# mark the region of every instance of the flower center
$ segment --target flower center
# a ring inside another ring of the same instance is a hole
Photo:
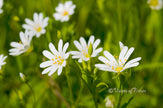
[[[53,61],[54,61],[53,65],[54,64],[62,65],[64,61],[65,60],[60,57],[62,56],[55,56],[55,60],[53,57],[52,60]]]
[[[37,33],[38,32],[41,32],[42,28],[40,26],[36,28]]]
[[[87,50],[82,50],[83,54],[83,57],[84,55],[87,59],[88,58],[91,56],[85,51]]]
[[[63,17],[64,16],[68,15],[68,11],[64,11],[63,13]]]
[[[118,67],[114,70],[120,72],[122,69],[122,67]]]
[[[152,6],[156,6],[159,5],[158,0],[151,0],[149,4]]]

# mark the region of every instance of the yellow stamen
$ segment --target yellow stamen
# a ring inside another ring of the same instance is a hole
[[[120,62],[122,62],[121,59]]]
[[[52,60],[53,61],[54,61],[53,57]]]
[[[106,64],[109,65],[109,63]]]
[[[124,60],[127,61],[127,59]]]
[[[115,56],[115,58],[118,58],[118,56]]]
[[[149,4],[152,6],[156,6],[160,4],[159,3],[158,0],[151,0]]]
[[[87,57],[85,58],[89,58],[90,57],[89,54],[84,55]]]
[[[88,48],[88,47],[89,46],[85,47]]]
[[[37,32],[41,32],[42,28],[40,26],[37,28],[36,29]]]
[[[19,41],[20,44],[23,44],[21,43],[23,42]]]
[[[63,17],[64,16],[68,15],[68,11],[64,11],[63,13]]]
[[[118,67],[114,70],[120,72],[122,69],[122,67]]]
[[[112,66],[112,69],[114,69],[114,66]]]
[[[58,58],[61,58],[61,56],[58,56]]]
[[[115,63],[115,61],[112,62]]]
[[[56,60],[55,62],[52,64],[56,64]]]

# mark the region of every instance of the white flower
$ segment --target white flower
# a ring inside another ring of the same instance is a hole
[[[25,75],[23,73],[19,73],[20,77],[22,81],[25,81]]]
[[[0,14],[4,11],[1,9],[3,5],[3,0],[0,0]]]
[[[163,3],[162,0],[149,0],[146,2],[150,5],[151,9],[158,10],[162,8],[163,7]]]
[[[114,107],[112,101],[108,98],[110,97],[106,97],[105,100],[106,103],[105,104],[106,107],[113,108]]]
[[[49,59],[49,61],[46,61],[40,64],[40,67],[43,68],[47,67],[47,68],[43,70],[42,74],[45,74],[49,72],[49,74],[47,75],[51,76],[58,68],[58,75],[60,75],[62,71],[62,68],[66,66],[66,60],[69,56],[69,55],[68,51],[66,54],[67,47],[68,49],[69,43],[67,42],[63,47],[63,41],[64,40],[60,39],[58,45],[58,52],[55,47],[51,42],[49,45],[49,49],[50,47],[51,52],[50,52],[46,50],[43,51],[43,55]]]
[[[30,44],[32,39],[32,35],[31,32],[25,31],[25,33],[21,32],[20,31],[19,37],[20,35],[20,40],[22,41],[18,42],[11,42],[10,46],[11,45],[13,47],[15,47],[9,50],[9,54],[15,56],[19,55],[25,52],[30,48]]]
[[[0,57],[0,69],[1,71],[1,66],[5,64],[7,63],[3,61],[7,58],[7,56],[3,56],[3,54],[1,54]]]
[[[133,53],[134,49],[132,46],[129,50],[127,46],[123,46],[123,47],[119,55],[119,57],[117,61],[114,56],[109,53],[108,51],[104,51],[104,53],[105,57],[101,56],[100,55],[99,60],[105,63],[106,64],[95,64],[95,66],[99,68],[101,70],[113,72],[118,73],[116,72],[121,72],[128,68],[135,67],[139,65],[139,62],[137,61],[141,60],[141,57],[136,57],[138,58],[133,59],[128,62],[127,61],[132,53]],[[121,43],[120,45],[122,45]],[[117,56],[116,57],[117,59]]]
[[[97,48],[97,47],[100,43],[100,39],[97,39],[95,42],[95,38],[92,34],[92,36],[90,36],[88,43],[88,45],[86,42],[84,38],[82,37],[80,37],[80,44],[79,42],[75,40],[74,43],[76,47],[79,51],[71,51],[72,56],[73,54],[72,58],[79,58],[78,62],[82,62],[82,60],[87,61],[92,57],[96,57],[98,54],[99,53],[102,51],[102,48],[95,49]],[[90,45],[91,43],[92,45],[93,50],[91,56],[88,52],[88,49]]]
[[[74,12],[74,8],[75,10],[76,5],[73,5],[72,1],[68,1],[66,2],[64,3],[66,4],[61,4],[61,3],[58,5],[59,6],[54,9],[57,11],[57,12],[53,14],[53,16],[56,20],[60,20],[61,22],[68,21],[69,20],[69,16],[73,14]]]
[[[31,20],[26,18],[25,21],[27,24],[23,24],[23,28],[27,30],[32,32],[34,36],[35,35],[37,36],[35,37],[40,37],[40,35],[45,33],[46,32],[45,28],[48,24],[49,17],[48,19],[48,17],[44,18],[43,19],[43,15],[41,12],[40,14],[34,13],[33,17],[33,21]]]

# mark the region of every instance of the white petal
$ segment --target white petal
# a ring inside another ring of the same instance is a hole
[[[58,45],[58,51],[61,52],[62,52],[63,42],[62,38],[61,40],[60,38]]]
[[[38,19],[38,14],[36,13],[34,13],[33,18],[34,22],[36,22],[40,19]]]
[[[43,51],[43,55],[49,59],[50,59],[54,58],[54,54],[53,56],[49,51],[45,50]]]
[[[34,22],[31,20],[26,18],[25,21],[26,23],[32,26],[34,25]]]
[[[98,55],[98,53],[100,53],[103,49],[104,48],[99,48],[95,50],[94,50],[91,56],[92,57],[94,57]]]
[[[100,39],[97,39],[93,45],[93,49],[96,49],[99,44],[100,44]]]
[[[127,66],[134,63],[139,61],[140,59],[141,61],[141,57],[137,57],[137,58],[131,60],[124,65]]]
[[[80,56],[78,55],[74,55],[76,56],[72,56],[72,58],[80,58]]]
[[[49,43],[49,47],[51,51],[54,55],[58,55],[58,53],[55,47],[52,43]]]
[[[121,50],[123,49],[124,45],[121,41],[119,41],[119,45]]]
[[[69,57],[69,53],[67,53],[64,55],[64,59],[67,59]]]
[[[78,50],[82,50],[82,47],[78,41],[74,41],[74,44]]]
[[[52,61],[46,61],[40,64],[41,69],[42,68],[48,67],[48,66],[52,65]]]
[[[139,65],[139,62],[135,62],[135,63],[127,65],[126,64],[122,71],[128,68],[135,67]]]
[[[60,75],[62,71],[62,67],[59,67],[58,71],[58,75]]]
[[[83,47],[86,48],[87,46],[85,39],[82,37],[80,37],[80,42]]]
[[[48,76],[51,76],[58,68],[58,66],[56,64],[49,73]]]
[[[119,55],[119,60],[121,60],[121,61],[125,59],[124,58],[124,57],[127,52],[128,48],[128,47],[125,46],[125,48],[124,46]],[[120,62],[120,61],[119,61],[119,62]]]
[[[95,37],[92,35],[91,35],[88,42],[88,46],[89,46],[91,42],[93,47],[94,49],[94,46],[93,45]]]
[[[60,20],[62,17],[62,15],[58,13],[54,13],[53,16],[55,19],[56,20]]]
[[[68,41],[64,46],[63,49],[63,53],[65,53],[69,45]]]
[[[134,50],[133,46],[132,48],[130,48],[124,58],[124,59],[128,59],[133,52]]]
[[[42,73],[43,74],[45,74],[49,72],[52,68],[52,67],[53,66],[49,67],[43,70]]]
[[[82,52],[76,51],[70,51],[70,54],[74,55],[78,55]]]
[[[61,22],[68,21],[69,20],[69,16],[68,15],[63,17],[62,15]]]
[[[106,64],[110,62],[110,61],[105,58],[106,57],[101,56],[100,55],[98,59],[101,61]]]
[[[78,61],[79,62],[81,63],[82,61],[81,57]]]
[[[115,60],[114,56],[111,55],[108,51],[104,51],[104,54],[111,62],[116,64],[117,65],[118,65],[116,60]]]

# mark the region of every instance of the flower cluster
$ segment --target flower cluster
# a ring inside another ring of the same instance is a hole
[[[25,22],[28,24],[23,24],[23,28],[25,29],[25,33],[21,32],[19,33],[20,39],[22,41],[18,42],[11,42],[11,44],[10,45],[15,48],[13,48],[9,50],[10,53],[8,54],[15,56],[19,55],[29,50],[30,48],[30,44],[32,40],[32,39],[34,36],[38,37],[42,34],[44,34],[46,30],[45,29],[45,28],[48,24],[48,19],[50,18],[46,17],[44,20],[43,15],[41,12],[40,14],[34,13],[33,18],[34,21],[33,21],[29,19],[25,19]]]
[[[57,50],[53,43],[49,42],[49,47],[50,51],[46,50],[42,52],[44,56],[49,60],[45,61],[44,61],[40,64],[40,68],[45,68],[42,72],[42,74],[48,74],[48,76],[52,76],[56,71],[58,75],[61,75],[63,68],[66,67],[67,61],[67,60],[70,56],[74,59],[78,59],[78,62],[84,64],[85,62],[92,63],[87,61],[92,61],[91,57],[92,58],[99,56],[98,58],[104,64],[95,64],[94,66],[100,70],[111,72],[118,73],[118,74],[129,68],[138,66],[141,59],[141,57],[138,57],[129,61],[128,60],[135,49],[133,47],[129,48],[126,46],[121,42],[119,42],[120,49],[120,53],[119,56],[113,56],[110,52],[106,51],[103,52],[104,56],[100,56],[98,55],[102,52],[103,48],[101,47],[99,48],[100,43],[101,39],[95,39],[95,36],[91,35],[89,38],[88,42],[82,37],[79,38],[79,41],[75,40],[73,42],[75,46],[77,49],[77,51],[67,51],[69,46],[69,42],[64,43],[62,39],[59,40],[58,44],[58,48]],[[25,22],[22,26],[25,30],[23,33],[22,30],[19,34],[20,40],[19,42],[11,42],[9,46],[14,47],[9,50],[9,55],[16,56],[17,56],[26,52],[30,52],[31,48],[31,42],[34,36],[38,38],[46,33],[46,28],[48,25],[49,17],[44,17],[43,13],[34,13],[33,16],[33,20],[27,18],[26,17]],[[58,21],[64,22],[69,20],[71,15],[73,15],[76,7],[76,5],[74,5],[72,1],[68,1],[63,4],[61,3],[55,8],[56,12],[56,13],[53,14],[54,19]],[[157,10],[162,8],[162,0],[148,0],[149,6],[153,9],[157,9]],[[106,103],[106,107],[109,107],[113,108],[114,106],[114,100],[109,97],[105,98]],[[6,64],[7,63],[3,61],[8,57],[6,56],[0,55],[0,72],[1,70],[2,65]],[[19,73],[21,80],[25,82],[27,81],[25,76],[23,73]],[[2,8],[3,4],[3,0],[0,0],[0,13],[4,12],[1,8]]]
[[[63,40],[61,39],[59,40],[58,47],[58,52],[55,47],[51,42],[49,45],[51,52],[47,51],[48,50],[43,51],[43,55],[50,60],[46,61],[40,64],[41,69],[42,68],[47,68],[42,71],[42,74],[50,73],[47,75],[51,76],[56,70],[60,76],[61,72],[62,72],[62,68],[66,66],[66,60],[69,56],[69,54],[71,54],[73,59],[78,59],[79,64],[83,61],[88,61],[92,58],[98,56],[99,54],[103,49],[104,48],[97,48],[100,43],[100,39],[95,40],[95,36],[91,35],[87,44],[86,40],[82,37],[80,37],[79,42],[75,40],[73,43],[79,51],[74,51],[66,52],[68,48],[69,44],[68,41],[64,46],[63,44]],[[25,33],[21,32],[19,34],[20,38],[20,42],[11,42],[11,44],[10,44],[13,48],[9,50],[9,54],[13,56],[16,56],[26,52],[30,50],[30,46],[32,39],[34,36],[39,37],[46,32],[45,28],[48,24],[49,17],[44,18],[42,13],[34,13],[33,16],[33,21],[27,18],[25,20],[26,24],[21,25],[25,29]],[[101,56],[99,56],[99,60],[103,62],[105,64],[95,64],[95,67],[99,68],[101,70],[119,73],[123,71],[128,68],[138,66],[139,64],[138,60],[141,60],[141,57],[136,58],[127,62],[127,61],[134,50],[134,48],[133,47],[129,49],[120,42],[120,47],[121,51],[118,60],[116,56],[116,58],[111,54],[107,51],[104,51],[104,53],[105,57]],[[68,1],[63,4],[60,3],[56,9],[55,9],[57,12],[53,14],[53,15],[56,20],[60,20],[61,22],[66,21],[68,21],[70,16],[74,13],[74,9],[77,7],[71,2],[73,1]],[[0,66],[4,65],[6,63],[2,62],[4,61],[6,57],[0,56],[1,57]],[[1,8],[3,4],[3,0],[0,0],[0,8]],[[150,4],[155,4],[154,0],[150,0]]]

